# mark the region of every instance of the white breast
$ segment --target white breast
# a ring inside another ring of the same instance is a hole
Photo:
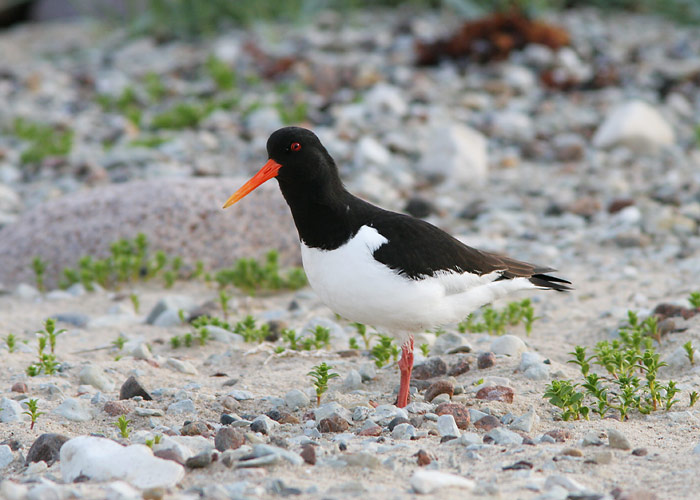
[[[325,304],[338,314],[350,320],[393,331],[419,331],[440,325],[459,321],[479,307],[511,292],[535,287],[525,278],[496,281],[498,273],[479,276],[475,274],[446,272],[417,280],[407,278],[374,259],[372,252],[389,241],[374,228],[363,225],[355,236],[342,246],[333,250],[323,250],[307,247],[302,241],[301,250],[303,265],[311,286]]]

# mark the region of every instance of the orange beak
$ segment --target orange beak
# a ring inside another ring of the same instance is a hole
[[[282,165],[271,159],[269,159],[265,165],[247,182],[230,197],[223,206],[224,209],[236,203],[262,184],[272,178],[277,176],[278,172]]]

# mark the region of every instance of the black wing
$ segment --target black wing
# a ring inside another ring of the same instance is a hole
[[[427,276],[434,276],[436,272],[443,271],[467,272],[480,275],[496,272],[501,274],[500,279],[512,279],[516,277],[525,277],[538,287],[564,291],[571,289],[569,281],[545,274],[555,269],[531,264],[469,247],[440,229],[422,220],[383,210],[372,218],[371,226],[390,241],[377,249],[373,254],[375,259],[411,279],[421,279]]]

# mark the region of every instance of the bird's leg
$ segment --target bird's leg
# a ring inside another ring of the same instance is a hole
[[[400,408],[405,407],[409,402],[410,381],[414,360],[413,356],[414,340],[412,334],[402,346],[402,356],[398,363],[401,375],[398,396],[396,405]]]

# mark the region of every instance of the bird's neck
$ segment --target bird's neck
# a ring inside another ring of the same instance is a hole
[[[327,182],[323,185],[306,185],[302,187],[288,184],[280,180],[280,186],[282,193],[290,208],[301,241],[308,247],[329,250],[335,249],[347,242],[359,229],[354,221],[356,217],[353,208],[359,200],[345,190],[340,181],[334,182]]]

